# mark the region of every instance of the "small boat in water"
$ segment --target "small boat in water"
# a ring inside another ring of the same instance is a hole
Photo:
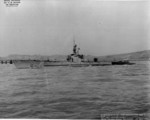
[[[112,61],[112,65],[132,65],[136,63],[132,63],[127,60],[122,60],[118,61]]]

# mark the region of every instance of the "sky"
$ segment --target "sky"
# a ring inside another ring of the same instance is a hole
[[[132,1],[124,0],[20,0],[20,3],[18,7],[5,7],[4,0],[0,0],[0,56],[7,56],[12,54],[31,55],[49,55],[60,54],[66,55],[72,53],[73,39],[75,40],[77,44],[80,49],[80,53],[87,55],[94,55],[99,56],[126,53],[150,49],[150,42],[149,40],[150,36],[149,31],[150,33],[150,5],[148,0],[130,0]]]

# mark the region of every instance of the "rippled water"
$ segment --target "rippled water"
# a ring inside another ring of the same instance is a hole
[[[122,66],[110,66],[88,67],[50,67],[39,69],[17,69],[12,65],[0,65],[0,118],[65,118],[97,118],[101,114],[109,114],[107,113],[116,114],[144,114],[149,113],[150,107],[149,97],[150,79],[150,62],[137,62],[137,64],[129,66],[128,65]]]

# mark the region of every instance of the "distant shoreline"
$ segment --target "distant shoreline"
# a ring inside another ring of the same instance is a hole
[[[150,61],[150,50],[147,50],[143,51],[129,53],[119,54],[112,55],[100,56],[85,55],[84,57],[88,60],[90,61],[94,59],[94,58],[98,58],[99,61],[109,61],[122,60],[126,59],[132,61]],[[66,56],[68,55],[52,55],[50,56],[46,55],[48,56],[42,55],[10,55],[6,57],[0,57],[0,60],[29,60],[27,59],[36,60],[48,60],[52,61],[56,60],[57,61],[66,60]]]

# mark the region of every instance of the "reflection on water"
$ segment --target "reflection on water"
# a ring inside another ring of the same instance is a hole
[[[130,66],[127,65],[123,66],[110,66],[88,67],[50,67],[39,69],[17,69],[12,65],[0,65],[0,118],[97,118],[101,114],[144,114],[149,113],[150,104],[149,101],[149,91],[150,85],[149,81],[150,75],[149,67],[150,63],[148,62],[138,62],[137,64]]]

